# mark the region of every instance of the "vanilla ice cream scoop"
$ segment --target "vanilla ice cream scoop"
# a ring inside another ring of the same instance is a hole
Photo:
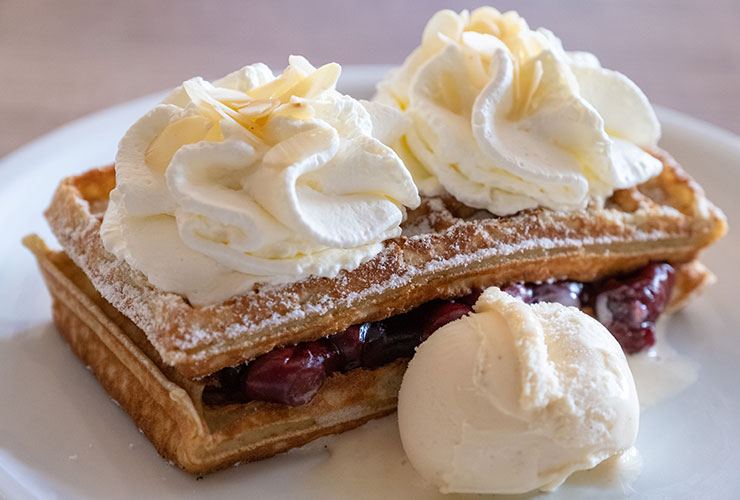
[[[401,439],[410,462],[419,473],[443,492],[480,493],[521,493],[537,489],[549,490],[557,487],[573,472],[592,468],[607,458],[632,447],[638,431],[639,407],[634,381],[621,347],[604,326],[578,309],[554,303],[527,304],[495,288],[488,288],[474,306],[475,313],[448,324],[441,328],[419,347],[405,374],[399,395],[398,416]]]

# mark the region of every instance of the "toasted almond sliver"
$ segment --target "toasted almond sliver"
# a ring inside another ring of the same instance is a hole
[[[256,100],[270,98],[278,98],[297,83],[304,75],[297,69],[291,66],[289,66],[278,78],[264,85],[255,88],[247,92],[250,97]]]
[[[313,118],[315,115],[315,111],[313,107],[306,104],[306,103],[298,101],[299,102],[290,102],[277,107],[273,112],[273,116],[283,116],[299,120],[307,120]]]
[[[314,72],[298,82],[280,97],[282,102],[288,102],[291,96],[301,97],[307,99],[313,99],[325,91],[333,88],[341,73],[341,67],[336,63],[329,63],[319,68]]]
[[[272,112],[276,107],[280,105],[280,101],[275,99],[268,98],[268,99],[251,100],[237,109],[240,115],[250,118],[254,120],[266,116]]]
[[[176,151],[184,145],[198,142],[207,138],[212,132],[214,125],[212,121],[202,116],[195,115],[183,118],[166,126],[150,144],[145,153],[145,163],[149,168],[159,172],[164,172]]]

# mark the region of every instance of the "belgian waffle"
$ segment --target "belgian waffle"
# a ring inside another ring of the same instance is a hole
[[[114,169],[107,167],[63,180],[45,215],[64,250],[85,273],[102,296],[143,330],[165,363],[187,377],[198,377],[244,362],[281,345],[325,337],[357,323],[382,319],[411,309],[433,299],[465,295],[473,288],[522,281],[535,282],[558,277],[588,282],[609,274],[636,269],[655,259],[677,264],[694,260],[700,251],[727,231],[724,215],[706,199],[700,187],[667,154],[659,153],[665,165],[661,175],[636,188],[616,192],[604,207],[591,207],[579,212],[558,212],[542,209],[528,210],[513,216],[499,217],[461,205],[451,198],[427,198],[406,220],[402,237],[386,241],[384,251],[352,272],[342,272],[335,278],[312,278],[279,286],[255,286],[252,292],[209,307],[193,307],[180,295],[164,292],[150,285],[145,276],[105,250],[100,237],[100,225],[110,191],[115,185]]]
[[[405,220],[402,237],[387,241],[383,252],[353,271],[340,273],[336,278],[313,278],[281,286],[255,287],[252,292],[209,307],[192,307],[183,297],[156,289],[139,273],[104,250],[99,234],[100,224],[116,177],[111,166],[63,180],[45,214],[65,252],[52,251],[35,235],[23,240],[36,256],[54,301],[53,315],[60,333],[164,456],[190,472],[201,473],[285,451],[323,435],[343,431],[393,411],[406,360],[399,360],[374,370],[359,369],[331,376],[311,403],[297,408],[259,401],[215,407],[204,405],[202,395],[210,374],[261,355],[276,346],[324,337],[357,323],[382,319],[411,309],[433,299],[465,295],[477,287],[556,278],[587,281],[642,267],[652,260],[670,261],[677,272],[669,310],[677,308],[711,279],[711,274],[696,259],[699,252],[726,232],[726,218],[705,197],[700,187],[666,153],[656,153],[665,165],[661,175],[636,188],[616,192],[603,207],[591,206],[580,212],[562,213],[537,209],[502,218],[461,205],[451,198],[429,198]]]

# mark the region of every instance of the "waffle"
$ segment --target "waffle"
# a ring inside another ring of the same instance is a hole
[[[53,318],[59,332],[82,362],[89,367],[107,391],[132,418],[162,456],[189,472],[199,474],[213,471],[240,462],[265,458],[304,444],[323,435],[342,432],[394,411],[398,392],[407,361],[402,359],[373,370],[357,369],[344,374],[336,373],[330,377],[313,400],[300,408],[256,401],[244,404],[210,407],[204,404],[202,395],[208,381],[189,379],[164,361],[142,330],[101,296],[83,271],[63,251],[50,251],[39,237],[33,235],[24,238],[24,244],[33,251],[53,299]],[[690,295],[711,280],[711,274],[697,260],[676,266],[676,280],[668,310],[674,310],[686,301]]]
[[[668,310],[675,310],[712,279],[711,273],[695,259],[700,251],[727,231],[724,215],[706,199],[700,187],[665,153],[656,152],[665,165],[661,175],[636,188],[616,192],[604,207],[591,206],[581,212],[563,213],[537,209],[502,218],[467,207],[450,198],[427,198],[405,220],[402,237],[386,241],[383,252],[351,272],[343,272],[334,278],[314,278],[278,286],[257,286],[249,293],[209,307],[193,307],[179,295],[158,290],[140,273],[104,250],[99,232],[110,192],[116,184],[112,166],[63,179],[45,216],[64,251],[50,251],[41,239],[32,235],[23,240],[36,256],[53,299],[53,318],[61,335],[154,444],[160,454],[191,473],[205,473],[239,462],[264,458],[301,445],[323,435],[345,431],[393,411],[407,360],[401,359],[373,370],[359,369],[331,375],[311,403],[298,407],[256,401],[216,406],[205,405],[203,395],[213,373],[263,354],[276,346],[324,337],[361,322],[378,320],[410,310],[430,300],[465,295],[475,288],[521,281],[534,282],[554,278],[588,281],[641,267],[653,260],[670,261],[676,269],[676,280]]]
[[[677,264],[694,261],[700,251],[727,231],[724,215],[706,199],[700,187],[664,152],[654,153],[665,163],[661,175],[636,188],[618,191],[601,207],[591,206],[579,212],[556,212],[540,208],[501,218],[462,205],[451,198],[426,198],[405,220],[402,237],[386,241],[382,252],[356,269],[333,278],[312,278],[279,286],[255,286],[251,292],[209,307],[192,307],[183,296],[154,288],[143,275],[105,250],[100,237],[100,223],[116,179],[112,165],[63,180],[45,214],[54,233],[73,262],[84,271],[103,298],[141,329],[164,363],[186,378],[201,377],[254,358],[278,346],[321,338],[361,322],[379,320],[409,310],[435,298],[448,298],[467,294],[474,288],[521,281],[534,282],[555,278],[589,281],[614,273],[636,269],[655,259]]]

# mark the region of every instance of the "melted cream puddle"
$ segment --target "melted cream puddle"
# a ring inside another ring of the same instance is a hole
[[[641,473],[643,462],[642,457],[637,449],[633,447],[624,452],[607,459],[592,469],[575,473],[568,478],[565,485],[610,489],[619,491],[625,494],[633,491],[631,486]]]
[[[665,322],[658,322],[656,336],[656,345],[650,349],[627,357],[636,385],[641,411],[647,408],[678,394],[696,381],[698,376],[698,364],[675,351],[666,341]]]
[[[304,451],[318,451],[325,454],[325,460],[306,475],[307,491],[331,491],[330,498],[375,499],[409,499],[413,498],[446,499],[455,498],[455,495],[443,495],[433,486],[422,479],[414,470],[406,458],[400,439],[396,414],[373,421],[359,428],[341,435],[325,437],[300,449]]]
[[[589,498],[588,492],[594,493],[605,492],[626,494],[632,491],[631,484],[640,474],[642,459],[638,451],[633,448],[620,455],[610,458],[591,470],[574,473],[560,488],[551,493],[536,492],[526,495],[481,495],[443,494],[416,473],[406,458],[399,436],[396,415],[391,415],[341,435],[323,438],[293,452],[323,455],[323,460],[303,477],[306,492],[316,492],[330,498],[349,498],[361,500],[428,499],[450,500],[478,498],[502,499],[507,498],[517,499],[538,497],[547,498],[570,498],[572,493],[580,493],[577,498]]]

